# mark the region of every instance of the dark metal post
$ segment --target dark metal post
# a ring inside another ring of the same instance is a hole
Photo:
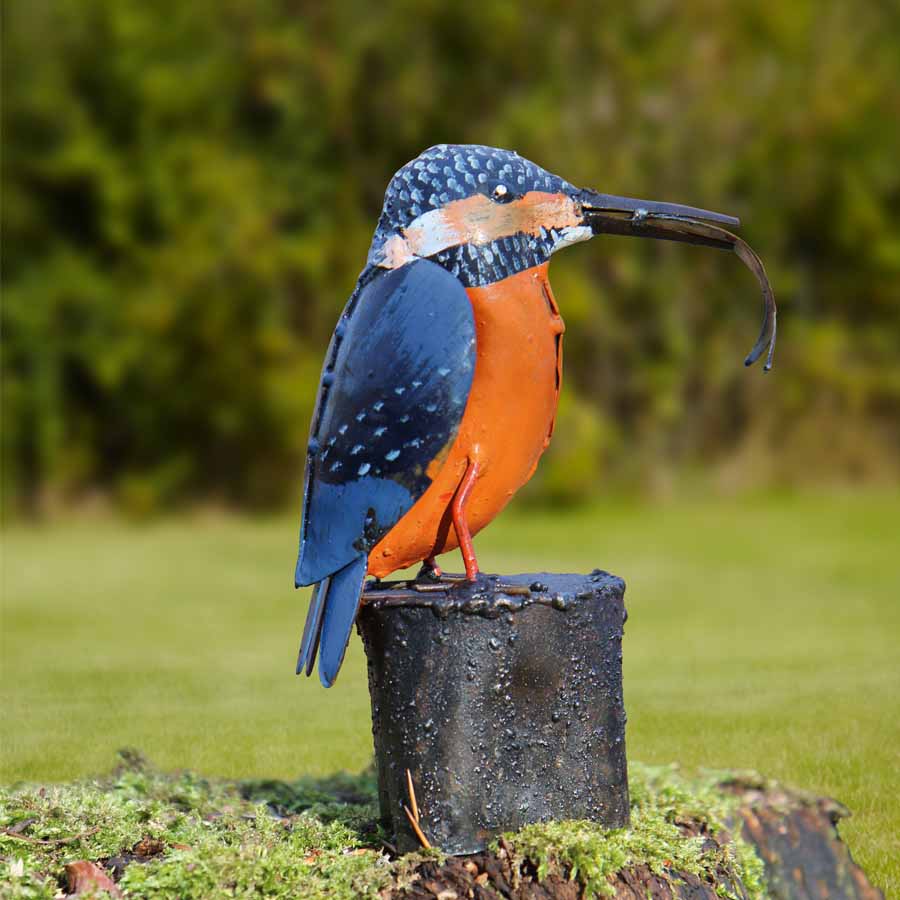
[[[432,844],[453,855],[480,851],[495,835],[538,820],[585,818],[618,828],[629,824],[621,666],[621,641],[625,616],[623,580],[596,569],[591,575],[549,574],[480,577],[475,585],[419,582],[371,583],[357,621],[367,653],[381,813],[403,852],[420,846],[402,807],[409,804],[406,773],[409,769],[418,805],[422,830]]]

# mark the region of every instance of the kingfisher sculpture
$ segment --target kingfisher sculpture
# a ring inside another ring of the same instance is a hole
[[[439,574],[434,557],[459,546],[469,581],[479,574],[472,538],[499,513],[530,478],[552,435],[561,379],[563,322],[548,281],[548,261],[557,250],[604,232],[665,239],[733,250],[758,277],[766,310],[760,336],[744,363],[751,365],[768,348],[765,370],[771,366],[776,330],[776,306],[761,261],[747,244],[722,226],[739,227],[737,218],[678,204],[638,200],[579,189],[511,151],[475,145],[437,145],[400,169],[390,181],[365,268],[336,326],[325,360],[309,439],[296,586],[314,585],[296,671],[311,673],[318,652],[321,682],[330,687],[339,671],[368,575],[379,578],[421,561]]]

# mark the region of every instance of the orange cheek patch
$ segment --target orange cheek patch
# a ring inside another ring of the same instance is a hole
[[[405,230],[406,243],[410,251],[417,256],[427,257],[450,247],[468,243],[483,245],[519,233],[538,236],[542,230],[561,229],[582,225],[582,217],[574,201],[566,195],[541,192],[529,192],[519,199],[506,204],[496,203],[480,193],[451,203],[446,207],[423,214]]]
[[[519,213],[519,230],[532,235],[538,235],[542,227],[548,230],[552,228],[559,230],[569,227],[576,227],[582,224],[582,215],[571,198],[563,194],[552,194],[541,192],[530,192],[510,206],[516,206]]]

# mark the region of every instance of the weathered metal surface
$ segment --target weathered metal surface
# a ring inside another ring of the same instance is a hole
[[[449,583],[446,590],[416,590],[407,583],[375,583],[368,589],[357,621],[367,653],[381,813],[402,852],[419,846],[402,807],[409,804],[406,771],[410,772],[420,813],[420,826],[431,843],[450,854],[481,851],[496,834],[536,821],[582,817],[616,827],[627,825],[629,810],[624,735],[625,714],[622,696],[621,643],[625,614],[623,580],[599,570],[589,575],[528,574],[504,577],[481,575],[476,583]]]

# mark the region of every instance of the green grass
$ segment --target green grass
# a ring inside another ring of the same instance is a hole
[[[610,569],[628,582],[625,669],[629,756],[646,762],[755,769],[790,784],[837,797],[855,812],[840,828],[857,859],[889,896],[900,897],[900,816],[896,780],[900,763],[900,494],[886,493],[706,500],[650,506],[614,502],[563,516],[511,511],[476,541],[485,571]],[[362,769],[371,758],[370,724],[362,655],[356,638],[338,684],[330,692],[292,674],[306,601],[290,587],[297,528],[292,520],[192,518],[141,526],[85,521],[11,530],[4,535],[3,724],[0,780],[60,780],[109,770],[118,746],[139,746],[161,768],[184,768],[224,777],[283,777]]]

